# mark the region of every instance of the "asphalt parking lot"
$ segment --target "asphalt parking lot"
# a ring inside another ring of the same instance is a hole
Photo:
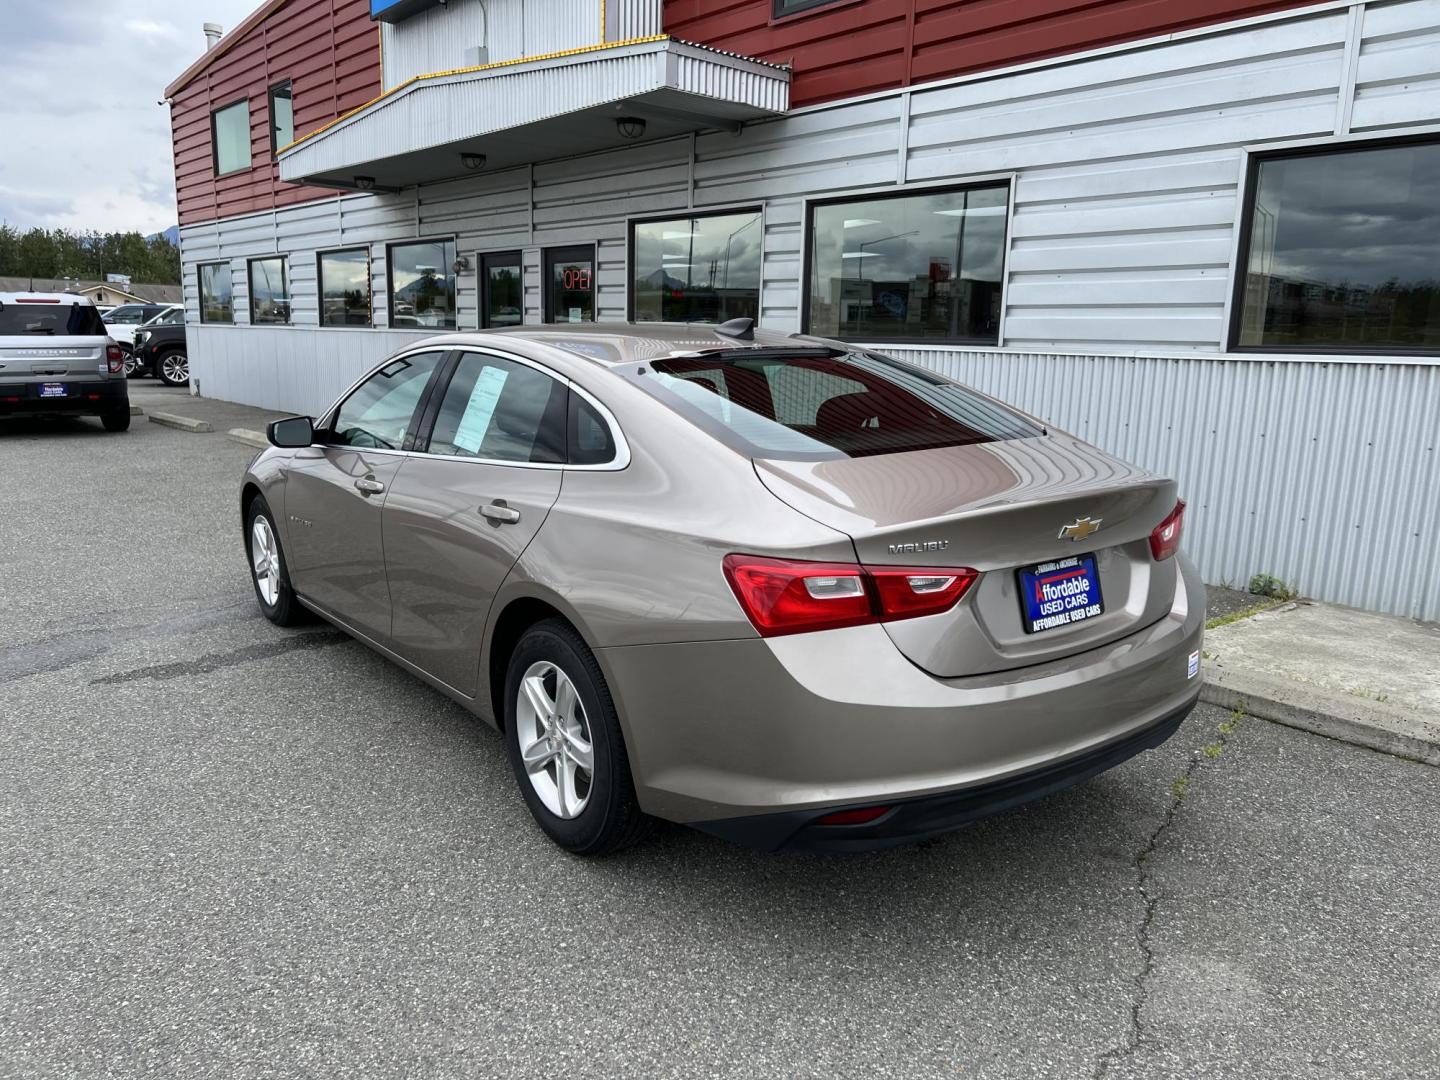
[[[242,557],[235,481],[253,451],[223,438],[161,428],[138,417],[129,434],[105,435],[96,421],[0,425],[0,1075],[20,1077],[193,1076],[1082,1077],[1432,1077],[1440,1075],[1440,777],[1434,769],[1202,707],[1168,744],[1080,787],[920,847],[848,858],[760,856],[676,827],[621,858],[583,862],[555,850],[530,822],[494,732],[363,647],[322,626],[282,632],[258,616]],[[185,394],[136,384],[140,404],[183,411]]]

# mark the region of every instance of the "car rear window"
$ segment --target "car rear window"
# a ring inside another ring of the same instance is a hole
[[[91,304],[41,304],[7,303],[0,306],[0,336],[42,335],[47,336],[91,336],[104,337],[108,334],[98,312]]]
[[[1022,416],[959,385],[912,366],[875,353],[784,350],[748,350],[711,356],[666,358],[629,371],[633,380],[668,406],[734,448],[752,457],[809,460],[870,456],[1039,436],[1044,430]]]

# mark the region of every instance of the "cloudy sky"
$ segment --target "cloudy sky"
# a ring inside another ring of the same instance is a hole
[[[228,32],[261,0],[41,0],[37,3],[1,0],[5,59],[0,69],[0,191],[0,220],[13,225],[156,232],[176,223],[168,109],[160,104],[164,87],[204,50],[203,22],[219,22]]]

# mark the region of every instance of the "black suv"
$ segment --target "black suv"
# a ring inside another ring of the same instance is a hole
[[[183,311],[175,311],[163,321],[148,325],[136,331],[132,353],[134,367],[133,374],[151,373],[169,386],[183,387],[189,384],[188,356]]]

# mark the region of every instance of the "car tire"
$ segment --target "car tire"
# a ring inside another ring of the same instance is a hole
[[[183,387],[189,385],[188,357],[184,351],[177,350],[166,353],[157,358],[155,364],[155,372],[165,385],[175,387]]]
[[[131,425],[131,415],[128,407],[123,411],[118,411],[102,414],[101,421],[106,431],[115,433],[127,431]]]
[[[257,495],[249,504],[245,517],[245,549],[257,602],[266,618],[277,626],[288,627],[311,622],[313,617],[299,602],[289,580],[288,569],[272,512],[263,497]],[[257,558],[257,550],[265,553],[263,558]]]
[[[132,348],[122,345],[120,346],[124,359],[124,372],[127,379],[140,378],[144,373],[143,366]]]
[[[575,630],[561,619],[548,619],[533,625],[519,640],[509,660],[504,693],[504,727],[507,752],[527,806],[543,831],[560,847],[576,855],[599,856],[623,850],[645,838],[655,821],[641,811],[636,796],[618,716],[597,660]],[[535,679],[552,707],[550,717],[542,717],[525,683]],[[574,690],[573,698],[561,689],[563,679]]]

